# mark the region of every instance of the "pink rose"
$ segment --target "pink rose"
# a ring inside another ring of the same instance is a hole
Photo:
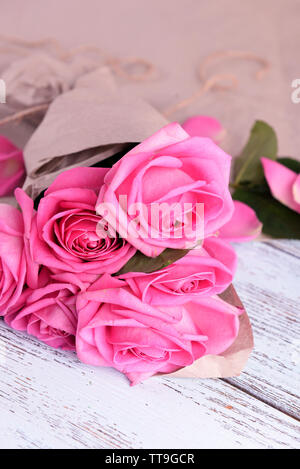
[[[66,283],[49,283],[49,278],[44,281],[45,286],[33,290],[28,288],[24,291],[16,304],[10,310],[5,317],[7,324],[14,329],[21,331],[25,331],[29,334],[44,342],[50,346],[56,348],[61,348],[64,350],[75,350],[75,339],[77,324],[76,299],[76,295],[78,291],[77,287],[72,284]]]
[[[0,197],[6,196],[11,194],[16,187],[22,185],[24,181],[25,177],[25,170],[22,151],[12,144],[9,140],[2,136],[0,136]]]
[[[58,271],[78,273],[83,277],[89,274],[116,273],[134,255],[135,249],[124,240],[116,236],[110,237],[106,235],[107,223],[102,217],[96,214],[95,207],[99,190],[103,182],[107,169],[82,167],[69,170],[60,174],[46,192],[40,202],[37,210],[36,223],[34,224],[31,242],[35,260],[56,272]]]
[[[215,232],[231,218],[233,211],[233,202],[228,188],[231,157],[218,147],[210,138],[190,137],[179,124],[174,123],[166,126],[132,150],[107,172],[98,200],[97,211],[102,212],[102,203],[108,208],[108,216],[110,220],[117,218],[119,233],[147,256],[156,257],[166,248],[189,248],[195,246],[199,240]],[[151,208],[161,204],[173,208],[175,213],[170,223],[166,207],[152,216]],[[197,230],[200,203],[204,208],[204,230]]]
[[[159,372],[168,373],[192,364],[195,360],[207,354],[220,354],[230,346],[237,336],[239,324],[238,318],[239,310],[226,303],[218,297],[203,298],[197,297],[192,301],[183,305],[169,306],[155,306],[142,302],[123,281],[105,275],[86,292],[79,295],[77,299],[78,323],[76,342],[76,348],[79,359],[88,364],[96,366],[111,366],[127,375],[133,385],[148,377]]]
[[[232,282],[236,267],[237,260],[235,252],[231,246],[224,241],[213,237],[205,239],[202,249],[192,250],[184,257],[160,271],[148,274],[141,272],[131,272],[121,276],[120,279],[125,279],[137,296],[141,298],[143,302],[155,305],[169,305],[186,303],[202,296],[211,296],[223,292]]]
[[[15,208],[9,205],[4,204],[0,204],[0,316],[5,315],[10,307],[16,303],[22,292],[26,275],[26,260],[24,248],[23,233],[23,221],[21,213]]]
[[[284,205],[297,212],[300,213],[300,175],[278,162],[265,158],[261,158],[265,177],[270,188],[272,195]]]

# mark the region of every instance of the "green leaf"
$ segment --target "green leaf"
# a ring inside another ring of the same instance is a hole
[[[158,256],[154,258],[146,256],[139,251],[126,263],[121,270],[114,275],[119,275],[124,274],[130,272],[140,272],[149,273],[160,270],[165,267],[173,263],[186,255],[189,251],[189,249],[173,249],[167,248]]]
[[[263,121],[256,121],[253,127],[252,126],[250,137],[240,156],[235,160],[235,175],[236,173],[234,184],[235,187],[243,185],[251,186],[260,184],[264,180],[263,169],[260,160],[261,157],[269,158],[275,160],[277,156],[278,145],[277,144],[277,138],[273,128]]]
[[[262,232],[275,238],[300,239],[300,214],[288,208],[272,197],[271,193],[267,190],[266,186],[261,186],[261,192],[250,190],[246,188],[240,188],[235,191],[233,195],[233,199],[243,202],[255,210],[258,218],[263,224]]]
[[[300,173],[300,161],[287,157],[282,157],[277,159],[277,162],[281,164],[290,169],[298,174]]]

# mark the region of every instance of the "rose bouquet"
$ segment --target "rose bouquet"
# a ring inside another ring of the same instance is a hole
[[[229,376],[240,372],[250,352],[252,339],[246,314],[231,285],[236,267],[236,253],[222,235],[222,229],[233,217],[234,205],[229,189],[230,157],[209,138],[189,135],[179,124],[174,123],[166,126],[124,154],[119,154],[111,167],[107,167],[109,160],[101,161],[93,167],[82,166],[62,171],[34,202],[20,187],[14,192],[19,208],[4,204],[0,204],[0,313],[12,328],[29,333],[52,347],[75,351],[82,362],[95,366],[111,366],[124,373],[133,384],[158,373],[173,373],[183,376]]]
[[[9,40],[9,51],[17,49],[17,58],[9,56],[3,74],[7,87],[7,115],[0,121],[1,129],[16,121],[15,133],[21,132],[17,141],[26,142],[24,153],[26,180],[22,188],[17,188],[9,206],[3,198],[0,204],[0,315],[9,326],[32,335],[50,346],[76,352],[79,359],[90,365],[112,367],[124,373],[133,384],[158,373],[196,377],[225,377],[238,375],[242,370],[253,347],[251,327],[246,313],[232,285],[236,267],[236,255],[229,241],[254,238],[261,232],[261,224],[252,208],[238,197],[233,201],[229,188],[231,158],[218,145],[225,132],[219,122],[212,118],[201,116],[190,119],[182,126],[168,123],[169,112],[162,113],[117,84],[123,80],[132,82],[151,79],[154,66],[141,59],[120,59],[103,55],[96,47],[65,51],[59,44],[47,41],[35,45]],[[22,152],[4,138],[0,142],[0,196],[10,196],[14,187],[21,186],[25,175]],[[140,65],[145,72],[134,74],[128,65]]]

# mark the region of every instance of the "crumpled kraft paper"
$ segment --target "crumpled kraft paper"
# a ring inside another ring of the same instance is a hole
[[[75,78],[70,66],[44,53],[39,52],[12,62],[10,66],[2,72],[2,78],[5,82],[7,91],[6,98],[7,102],[22,109],[53,101],[59,95],[71,89]]]
[[[57,97],[50,106],[43,121],[30,138],[24,150],[24,158],[28,177],[25,182],[24,189],[33,199],[42,191],[47,188],[59,173],[67,169],[78,166],[90,166],[123,150],[130,143],[136,143],[140,142],[167,124],[167,120],[147,102],[129,93],[124,94],[116,87],[113,76],[108,68],[103,67],[80,78],[73,89]]]

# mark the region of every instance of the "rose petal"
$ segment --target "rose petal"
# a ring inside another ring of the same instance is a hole
[[[205,342],[206,354],[218,355],[227,349],[234,341],[237,336],[239,328],[239,321],[238,316],[244,312],[217,297],[209,297],[207,298],[202,298],[186,304],[185,307],[202,334],[206,335],[209,339]]]
[[[296,212],[300,213],[300,203],[297,202],[297,188],[300,184],[295,181],[299,177],[296,173],[283,165],[275,161],[271,160],[267,158],[261,158],[265,176],[273,196],[283,204]],[[293,185],[296,183],[296,201],[294,194]]]
[[[292,189],[294,198],[296,202],[296,203],[300,204],[300,174],[299,174],[296,179],[293,185]]]
[[[76,188],[95,190],[98,194],[99,189],[103,183],[105,175],[109,170],[109,168],[76,167],[65,171],[56,177],[55,181],[50,185],[45,194],[46,195],[50,194],[56,191],[63,189]]]
[[[198,115],[190,118],[186,120],[182,126],[187,133],[191,136],[207,137],[212,139],[216,143],[220,143],[226,133],[225,129],[224,129],[219,121],[209,116]]]
[[[209,181],[212,177],[220,179],[223,181],[222,188],[225,182],[227,185],[229,183],[231,163],[232,157],[226,153],[209,138],[195,136],[190,138],[185,141],[178,142],[167,147],[157,151],[157,156],[163,156],[167,155],[170,157],[174,157],[179,158],[186,167],[190,169],[195,165],[202,172],[205,168],[203,164],[203,160],[206,160],[210,167],[212,162],[215,164],[213,166],[217,174],[209,173]],[[192,172],[191,176],[195,176]]]
[[[209,237],[204,240],[203,246],[204,250],[208,252],[208,254],[224,265],[229,271],[232,275],[232,277],[234,276],[237,268],[237,255],[235,251],[230,244],[222,239],[215,237]]]
[[[9,326],[17,330],[26,330],[28,334],[32,335],[51,346],[57,348],[61,348],[65,350],[75,350],[75,336],[77,324],[76,299],[77,288],[72,285],[59,283],[57,284],[49,283],[44,287],[33,290],[29,289],[24,290],[17,303],[10,309],[5,317],[5,320]]]
[[[188,138],[189,136],[178,123],[174,122],[167,125],[145,140],[140,144],[132,149],[128,154],[134,154],[142,152],[152,152],[163,147],[179,142]]]
[[[21,213],[18,209],[8,204],[4,204],[0,203],[0,230],[5,232],[5,233],[17,236],[22,236],[23,232],[23,222]]]
[[[244,242],[252,240],[259,236],[261,232],[262,228],[262,224],[257,217],[255,211],[250,207],[243,203],[239,201],[234,201],[234,212],[232,217],[230,221],[225,224],[219,231],[220,238],[224,238],[228,241],[237,242]]]
[[[194,360],[206,354],[217,355],[228,349],[237,337],[239,329],[239,321],[238,317],[243,311],[230,305],[217,297],[212,297],[190,302],[185,305],[186,314],[198,329],[208,337],[203,344],[196,344],[201,346],[195,350],[198,352],[194,357]],[[170,362],[165,364],[154,372],[147,370],[132,369],[124,371],[126,375],[131,382],[131,385],[135,385],[147,378],[158,372],[169,373],[174,371],[181,366],[186,366],[187,363],[180,365]]]
[[[170,145],[187,139],[189,136],[178,123],[175,122],[167,125],[148,138],[128,152],[127,155],[138,155],[139,159],[139,164],[141,164],[143,159],[147,161],[152,154],[157,150]],[[121,180],[124,180],[125,178],[136,165],[136,159],[126,159],[126,164],[124,164],[124,158],[120,159],[107,174],[105,181],[108,185],[112,184],[114,187],[119,185],[119,172],[122,176]]]

